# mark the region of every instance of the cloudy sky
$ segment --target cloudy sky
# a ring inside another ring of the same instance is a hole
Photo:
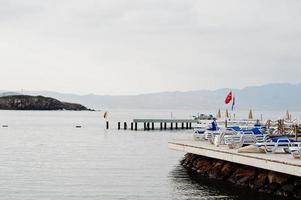
[[[51,90],[84,94],[88,93],[103,94],[133,94],[164,91],[207,89],[230,87],[240,88],[251,85],[258,85],[274,82],[289,82],[296,83],[300,81],[301,67],[301,1],[295,0],[132,0],[0,0],[0,88],[10,90]]]

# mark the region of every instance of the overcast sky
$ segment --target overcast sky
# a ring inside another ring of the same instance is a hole
[[[84,94],[88,93],[103,94],[133,94],[164,91],[182,91],[200,89],[213,89],[225,87],[241,88],[246,86],[277,82],[299,82],[301,73],[301,1],[295,0],[138,0],[0,0],[0,88],[8,90],[51,90]]]

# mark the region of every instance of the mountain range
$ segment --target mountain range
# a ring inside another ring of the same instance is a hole
[[[301,84],[277,83],[259,86],[253,86],[240,89],[232,89],[226,88],[215,90],[201,90],[182,92],[179,91],[154,93],[135,95],[112,96],[110,95],[96,95],[92,94],[86,95],[69,94],[49,91],[25,91],[21,94],[30,95],[40,95],[55,98],[61,101],[73,102],[85,105],[85,106],[99,110],[112,109],[199,109],[213,109],[231,107],[224,104],[224,100],[229,91],[232,90],[236,100],[234,105],[238,109],[247,109],[251,108],[259,110],[288,110],[301,111],[301,88]],[[0,96],[17,95],[21,93],[2,90]]]

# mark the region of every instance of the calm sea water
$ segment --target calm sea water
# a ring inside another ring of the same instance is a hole
[[[0,111],[0,199],[55,199],[68,200],[83,199],[87,200],[106,199],[130,199],[139,200],[154,199],[158,200],[163,199],[238,199],[249,192],[224,185],[219,182],[205,180],[201,183],[197,183],[190,178],[186,171],[179,165],[179,161],[185,153],[173,151],[167,148],[167,142],[174,137],[191,137],[191,130],[183,130],[168,132],[152,131],[148,132],[140,131],[116,131],[117,121],[126,121],[130,122],[133,117],[170,117],[171,113],[167,111],[115,111],[109,112],[111,130],[104,130],[105,123],[100,112],[58,112]],[[173,117],[185,118],[195,114],[191,111],[173,111]],[[74,128],[79,124],[83,128]],[[9,125],[4,129],[2,125]]]

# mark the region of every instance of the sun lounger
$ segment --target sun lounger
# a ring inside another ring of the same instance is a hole
[[[289,147],[289,152],[292,154],[293,158],[297,158],[301,159],[301,147]]]
[[[227,144],[229,148],[239,148],[247,145],[254,144],[259,142],[263,142],[268,136],[268,135],[263,133],[259,128],[253,128],[249,130],[242,130],[238,132],[236,133],[238,134],[229,135],[224,137],[225,143],[226,144]]]
[[[292,140],[285,136],[281,137],[279,137],[271,138],[268,140],[264,142],[255,144],[259,147],[264,147],[266,152],[279,153],[277,152],[288,153],[290,152],[290,148],[295,147],[301,147],[301,142]]]

